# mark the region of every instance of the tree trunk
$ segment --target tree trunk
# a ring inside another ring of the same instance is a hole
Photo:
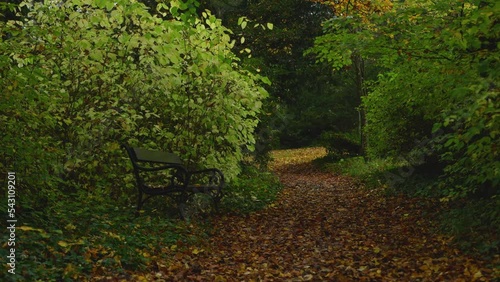
[[[359,114],[359,130],[361,147],[360,152],[361,155],[366,156],[366,151],[368,143],[368,136],[364,133],[364,129],[366,125],[366,118],[365,111],[362,105],[362,99],[367,93],[364,83],[365,75],[365,67],[363,59],[359,53],[354,53],[351,58],[354,70],[356,90],[357,97],[359,98],[359,106],[358,110]]]

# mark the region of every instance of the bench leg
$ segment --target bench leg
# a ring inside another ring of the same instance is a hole
[[[222,192],[219,190],[218,190],[213,194],[211,195],[213,200],[215,210],[218,214],[219,210],[219,205],[221,200],[223,196]]]
[[[188,210],[189,207],[188,206],[189,195],[187,193],[183,193],[177,198],[177,202],[176,200],[178,206],[179,212],[181,219],[182,219],[189,222],[190,218]]]
[[[142,199],[143,195],[142,191],[139,191],[137,206],[136,215],[137,218],[140,214],[140,211],[144,202],[143,201]]]

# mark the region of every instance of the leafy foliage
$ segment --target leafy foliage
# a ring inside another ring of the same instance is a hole
[[[346,0],[329,1],[321,0],[315,0],[315,2],[323,3],[331,7],[336,16],[343,17],[348,17],[354,15],[360,16],[366,19],[371,15],[375,13],[380,13],[389,9],[393,7],[392,1],[386,0],[377,0],[379,1],[369,0],[352,1]]]
[[[225,197],[222,201],[222,208],[228,212],[244,214],[260,210],[264,208],[275,201],[278,193],[281,189],[281,185],[276,177],[269,171],[260,168],[260,169],[249,163],[243,165],[243,169],[242,173],[238,179],[228,185],[225,190]]]
[[[452,235],[461,248],[471,253],[479,253],[491,256],[498,253],[500,243],[497,235],[500,231],[500,205],[498,197],[491,199],[473,199],[466,202],[460,202],[451,206],[450,208],[441,214],[442,220],[441,229],[447,233]]]
[[[332,132],[323,132],[319,141],[326,149],[328,155],[334,159],[340,160],[344,157],[354,156],[360,152],[360,148],[359,141],[354,140],[355,136],[349,136],[345,134],[336,133]]]
[[[134,219],[130,207],[115,207],[108,203],[90,206],[85,203],[73,203],[69,206],[65,200],[57,209],[57,212],[53,212],[49,222],[44,224],[32,223],[17,227],[17,241],[21,242],[17,250],[19,262],[16,266],[16,275],[11,275],[6,271],[2,271],[3,281],[46,280],[77,280],[81,281],[111,275],[118,277],[127,277],[129,271],[143,271],[149,268],[152,262],[159,259],[167,259],[173,245],[193,244],[205,235],[203,230],[170,221],[158,212],[152,212],[148,215]],[[6,256],[7,248],[1,248],[0,253]]]
[[[318,61],[327,62],[335,69],[342,69],[354,63],[353,54],[379,66],[379,73],[377,78],[364,84],[369,93],[363,100],[367,123],[365,131],[368,137],[368,152],[371,162],[365,163],[361,160],[349,160],[335,166],[351,173],[366,171],[364,180],[370,183],[382,183],[391,191],[423,196],[437,196],[441,198],[443,207],[449,202],[454,205],[463,201],[482,201],[489,209],[480,209],[478,205],[467,205],[447,214],[443,223],[451,233],[472,248],[481,248],[489,252],[498,248],[497,240],[483,237],[490,247],[478,247],[477,233],[471,234],[468,228],[481,230],[488,235],[495,231],[495,223],[487,219],[498,212],[494,207],[498,197],[499,160],[497,144],[499,131],[498,88],[499,73],[497,67],[499,59],[498,46],[499,31],[498,24],[499,4],[494,1],[457,1],[451,0],[429,1],[395,2],[391,9],[385,9],[373,14],[351,12],[351,17],[336,17],[324,23],[324,35],[317,38],[311,52],[317,55]],[[394,163],[379,170],[380,157],[383,163]],[[463,214],[474,214],[476,219],[472,220]],[[372,1],[359,1],[367,4]]]
[[[326,5],[305,0],[270,1],[246,1],[246,5],[241,5],[237,11],[225,15],[224,24],[230,27],[238,35],[244,38],[244,42],[238,40],[235,47],[240,50],[243,65],[252,70],[259,70],[273,81],[273,84],[267,87],[273,104],[266,108],[262,117],[262,125],[259,129],[275,142],[263,142],[275,146],[271,148],[311,146],[323,131],[348,131],[357,126],[357,113],[355,109],[361,101],[352,94],[352,82],[347,74],[334,74],[327,64],[317,65],[313,56],[303,56],[304,51],[313,46],[313,39],[321,34],[321,22],[332,16],[331,8]],[[239,19],[241,15],[253,20],[241,30]],[[263,29],[260,23],[272,23],[272,30]],[[246,52],[247,48],[251,48],[251,53]]]
[[[150,15],[142,4],[128,1],[108,2],[90,1],[69,1],[63,5],[34,3],[24,21],[11,21],[3,24],[2,58],[0,58],[3,94],[0,106],[5,132],[2,136],[2,170],[15,170],[23,176],[24,193],[37,199],[39,189],[48,192],[41,195],[85,191],[98,198],[110,194],[117,197],[127,192],[132,182],[129,178],[119,177],[127,171],[119,143],[123,142],[177,152],[192,166],[217,166],[224,170],[231,180],[237,175],[242,145],[252,150],[254,142],[253,131],[258,122],[256,116],[267,93],[258,84],[262,77],[240,69],[231,49],[234,44],[230,39],[230,31],[222,27],[220,21],[206,11],[200,19],[176,12],[188,7],[180,2],[172,2],[172,14],[178,16],[178,20],[165,21]]]
[[[319,60],[328,61],[335,69],[351,64],[351,56],[355,51],[379,65],[383,70],[376,81],[369,83],[370,94],[363,100],[367,120],[368,150],[371,157],[404,156],[415,153],[423,162],[430,155],[440,155],[442,163],[447,165],[442,183],[439,189],[443,191],[442,195],[451,198],[466,197],[482,187],[495,187],[498,183],[498,151],[494,145],[498,135],[498,110],[494,106],[498,99],[498,70],[492,66],[498,62],[498,47],[495,43],[499,36],[497,12],[499,7],[495,1],[468,2],[460,1],[417,1],[395,4],[393,9],[369,16],[357,16],[333,19],[325,24],[325,34],[316,40],[316,45],[311,51],[317,54]],[[433,139],[429,146],[419,146],[421,140]]]

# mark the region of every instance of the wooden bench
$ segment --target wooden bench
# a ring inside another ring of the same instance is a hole
[[[177,204],[182,218],[186,218],[185,208],[188,201],[197,193],[203,193],[210,196],[216,209],[223,195],[222,190],[225,184],[223,174],[219,169],[213,168],[195,171],[189,171],[183,164],[182,160],[176,154],[140,148],[134,148],[127,145],[121,145],[127,152],[133,166],[133,170],[136,180],[136,185],[138,190],[137,213],[138,216],[146,200],[154,196],[162,195],[171,197]]]

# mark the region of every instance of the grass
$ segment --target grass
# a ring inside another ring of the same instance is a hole
[[[314,162],[316,165],[325,170],[340,174],[348,175],[363,182],[367,188],[374,188],[385,187],[388,192],[391,187],[388,186],[387,181],[391,176],[390,172],[398,168],[402,164],[392,159],[378,159],[366,161],[364,157],[353,157],[337,160],[337,158],[333,159],[329,156],[325,156],[325,157],[317,159]]]

